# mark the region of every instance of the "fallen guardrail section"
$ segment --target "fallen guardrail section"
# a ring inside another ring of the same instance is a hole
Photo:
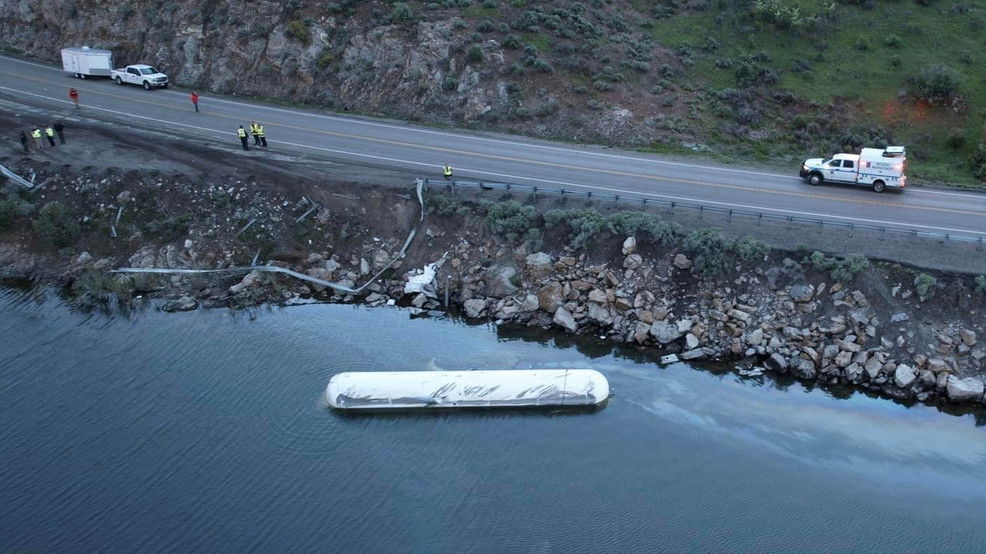
[[[686,210],[698,213],[700,217],[704,213],[726,215],[731,222],[733,217],[743,217],[755,220],[759,223],[766,221],[807,224],[817,226],[820,231],[825,228],[841,228],[851,233],[857,231],[867,231],[879,233],[880,241],[890,234],[914,238],[926,238],[976,244],[976,249],[982,251],[986,242],[986,232],[968,235],[925,231],[917,228],[893,227],[837,221],[791,214],[786,214],[779,210],[775,212],[727,208],[700,203],[664,199],[631,192],[618,194],[588,190],[497,182],[491,181],[451,180],[424,178],[417,181],[423,181],[425,186],[455,191],[457,187],[484,190],[502,190],[506,192],[519,191],[529,194],[535,199],[540,195],[562,197],[579,197],[587,200],[608,200],[615,204],[621,203],[643,207],[651,206],[668,208],[673,214],[675,210]]]
[[[358,294],[390,268],[399,260],[405,256],[407,250],[417,233],[418,226],[424,219],[425,209],[423,195],[424,182],[419,179],[416,183],[416,190],[421,212],[417,225],[411,229],[400,251],[392,258],[390,262],[360,286],[355,288],[317,278],[285,268],[276,266],[252,264],[248,266],[240,266],[218,269],[146,268],[118,268],[109,272],[114,273],[147,274],[202,274],[260,272],[284,274],[294,278],[350,294]]]

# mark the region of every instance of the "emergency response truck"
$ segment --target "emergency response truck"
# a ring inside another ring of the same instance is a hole
[[[860,184],[870,186],[875,192],[882,192],[888,188],[903,189],[906,185],[906,154],[903,146],[889,146],[885,149],[873,148],[863,148],[859,154],[840,153],[828,158],[816,158],[804,160],[799,175],[812,185],[819,185],[825,182]]]

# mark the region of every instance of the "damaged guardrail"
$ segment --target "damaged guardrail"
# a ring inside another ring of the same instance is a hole
[[[778,209],[780,213],[719,207],[695,202],[687,202],[663,199],[630,192],[618,194],[588,190],[575,190],[567,188],[485,181],[451,180],[423,178],[425,186],[440,188],[449,188],[454,191],[456,187],[475,188],[483,190],[527,191],[535,198],[540,194],[564,197],[569,196],[580,196],[587,200],[598,199],[612,200],[614,204],[622,202],[636,204],[642,207],[651,206],[662,206],[667,208],[673,213],[676,209],[696,211],[700,216],[705,212],[727,215],[731,221],[734,216],[756,219],[758,224],[764,221],[774,221],[815,225],[820,231],[826,227],[847,229],[850,233],[857,231],[879,232],[881,241],[889,234],[909,237],[961,242],[976,244],[976,249],[982,251],[986,242],[986,231],[969,235],[923,231],[916,228],[892,227],[867,224],[843,222],[797,215],[786,215]]]
[[[18,175],[4,166],[0,164],[0,174],[9,179],[26,188],[31,189],[35,186],[33,182],[23,178]]]
[[[361,286],[354,288],[338,283],[324,280],[282,267],[267,265],[254,265],[215,269],[146,268],[120,268],[109,271],[113,273],[142,274],[207,274],[249,272],[253,271],[283,274],[291,277],[350,294],[358,294],[388,270],[399,260],[405,256],[406,252],[417,233],[418,226],[423,222],[425,213],[423,193],[424,182],[418,178],[416,182],[416,191],[420,209],[419,223],[411,229],[402,247],[390,262],[369,279]]]

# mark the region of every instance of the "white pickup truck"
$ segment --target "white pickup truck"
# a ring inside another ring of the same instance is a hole
[[[112,69],[111,76],[119,86],[126,83],[139,85],[143,86],[147,91],[153,88],[167,88],[169,81],[168,76],[160,72],[152,66],[146,65],[139,64],[135,65],[129,65],[121,69]]]
[[[818,158],[808,159],[803,162],[799,175],[812,185],[819,185],[825,182],[847,183],[869,185],[875,192],[882,192],[888,188],[903,189],[906,185],[906,154],[903,146],[889,146],[885,149],[873,148],[863,148],[860,154],[839,153],[830,158]]]

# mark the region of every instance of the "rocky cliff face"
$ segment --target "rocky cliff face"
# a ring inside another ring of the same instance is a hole
[[[81,45],[112,49],[115,64],[151,63],[169,74],[175,84],[204,91],[278,98],[320,105],[334,109],[382,114],[408,119],[522,132],[537,135],[619,144],[648,142],[656,137],[654,127],[643,124],[647,116],[618,105],[590,110],[565,100],[569,94],[548,71],[517,71],[520,52],[503,49],[503,35],[480,35],[454,10],[439,10],[405,19],[384,12],[397,5],[384,2],[345,2],[329,5],[295,1],[220,2],[205,0],[0,0],[0,42],[7,50],[58,64],[61,47]]]

